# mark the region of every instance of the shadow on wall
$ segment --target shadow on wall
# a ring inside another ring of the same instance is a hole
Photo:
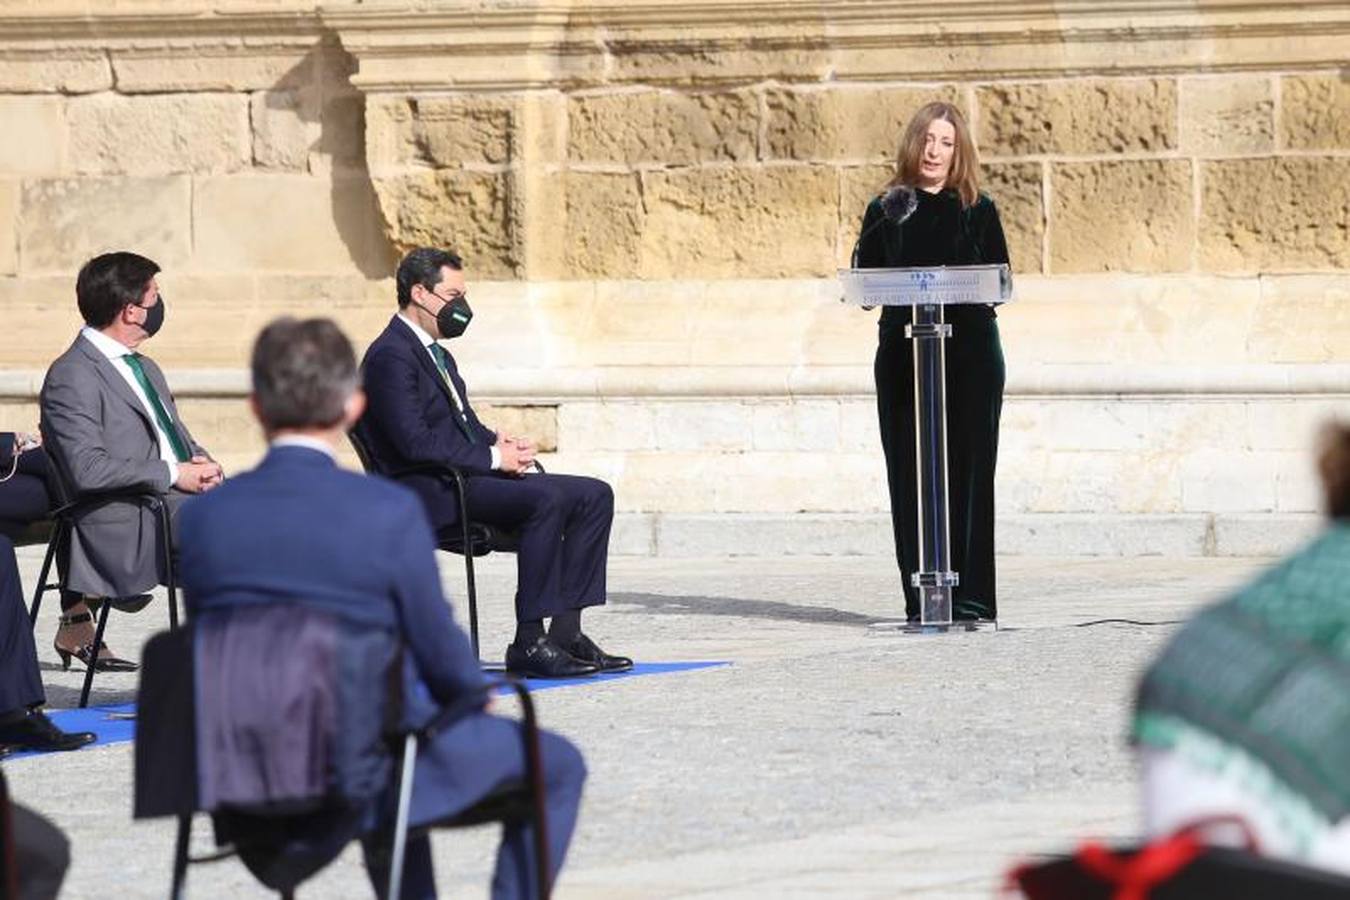
[[[365,147],[365,97],[349,80],[357,69],[357,61],[332,40],[325,40],[275,83],[273,88],[254,98],[252,117],[254,165],[257,170],[297,170],[329,179],[329,194],[326,212],[354,267],[369,280],[391,278],[397,262],[396,250],[388,239],[367,163]],[[298,217],[321,211],[282,207],[263,210],[263,215],[297,216],[296,227],[307,227]]]

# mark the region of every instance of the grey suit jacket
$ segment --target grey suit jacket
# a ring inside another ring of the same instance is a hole
[[[161,493],[173,514],[188,495],[173,489],[160,450],[154,421],[111,361],[83,337],[77,337],[72,346],[49,367],[40,395],[41,431],[63,485],[77,496],[131,488],[147,488]],[[71,546],[68,585],[73,591],[102,596],[129,596],[147,591],[163,579],[165,566],[156,516],[147,506],[129,503],[111,503],[78,516]],[[150,358],[142,356],[143,369],[192,455],[209,455],[194,440],[179,416],[163,372]]]

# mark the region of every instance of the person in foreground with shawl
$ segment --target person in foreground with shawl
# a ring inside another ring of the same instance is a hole
[[[1350,424],[1333,424],[1324,433],[1318,460],[1329,523],[1316,538],[1230,597],[1202,611],[1174,637],[1144,675],[1138,691],[1131,737],[1140,754],[1145,832],[1155,839],[1207,818],[1230,815],[1246,822],[1261,854],[1341,873],[1350,873]]]

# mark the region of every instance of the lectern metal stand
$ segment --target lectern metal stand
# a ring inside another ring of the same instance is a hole
[[[1011,299],[1011,272],[1006,264],[936,268],[840,269],[839,276],[844,289],[844,302],[864,306],[912,306],[912,322],[906,326],[906,336],[913,341],[918,547],[919,569],[911,575],[920,597],[920,619],[917,623],[880,624],[872,629],[905,633],[939,633],[951,630],[967,631],[996,626],[994,622],[952,621],[952,595],[960,574],[953,570],[951,560],[945,377],[945,340],[952,334],[952,326],[946,322],[945,308],[952,304],[1003,303]]]

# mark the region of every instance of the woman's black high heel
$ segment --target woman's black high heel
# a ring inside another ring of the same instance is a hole
[[[69,670],[72,657],[79,659],[88,669],[94,656],[94,647],[92,639],[74,649],[66,649],[59,644],[59,634],[53,645],[61,661],[63,670]],[[138,664],[112,655],[105,642],[100,648],[95,670],[102,672],[133,672],[138,670]],[[60,615],[59,625],[73,625],[93,621],[93,616],[89,611],[72,615]]]

